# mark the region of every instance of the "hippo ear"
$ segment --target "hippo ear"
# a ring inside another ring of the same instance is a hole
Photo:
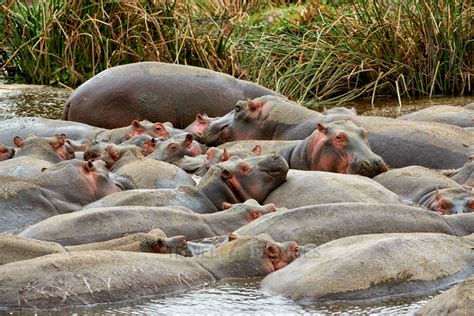
[[[107,145],[106,151],[113,160],[115,161],[119,160],[120,156],[120,151],[118,150],[114,147],[110,145],[108,147]]]
[[[83,163],[83,169],[87,172],[91,172],[95,170],[95,166],[94,166],[93,162],[89,161],[87,161]]]
[[[267,244],[266,242],[265,251],[266,255],[271,259],[273,259],[277,258],[280,254],[281,250],[280,249],[276,244],[269,242]]]
[[[238,235],[237,235],[233,233],[229,233],[228,237],[228,241],[230,242],[238,239]]]
[[[196,121],[201,124],[205,124],[206,122],[203,116],[204,115],[198,114],[196,116]]]
[[[132,129],[137,130],[141,129],[142,130],[143,130],[143,126],[141,125],[140,121],[137,120],[133,120],[131,123],[131,125]]]
[[[150,142],[152,145],[156,145],[157,141],[153,136],[150,140]]]
[[[255,111],[261,108],[263,104],[263,102],[259,101],[257,101],[249,99],[247,103],[248,103],[248,107],[250,111]]]
[[[258,218],[263,215],[261,212],[254,210],[249,210],[249,213],[251,220],[254,220]]]
[[[223,202],[222,206],[224,210],[226,210],[232,207],[232,204],[228,202]]]
[[[166,245],[163,239],[161,238],[157,238],[157,239],[151,248],[151,252],[156,253],[163,253],[164,248],[166,248]]]
[[[258,156],[262,155],[261,154],[261,150],[262,152],[261,147],[261,145],[257,145],[251,150]]]
[[[266,204],[263,206],[266,212],[275,212],[277,209],[275,204],[273,203],[268,203],[270,204]]]
[[[193,144],[194,139],[192,134],[186,134],[185,139],[185,146],[188,147],[192,147],[192,142]]]
[[[66,139],[66,138],[65,134],[60,134],[62,135],[57,135],[55,140],[51,142],[50,143],[50,144],[53,148],[57,150],[58,149],[63,146],[64,146]],[[70,142],[69,143],[70,145]]]
[[[15,136],[13,140],[13,142],[17,147],[22,148],[24,147],[25,143],[23,139],[19,136]]]
[[[467,205],[467,206],[469,210],[469,212],[474,212],[474,198],[473,200],[472,198],[468,200]]]
[[[326,134],[328,133],[328,128],[324,125],[320,123],[317,123],[317,128],[319,132]]]
[[[233,175],[234,174],[230,171],[226,169],[223,169],[221,175],[222,173],[222,178],[227,179],[231,178]]]
[[[355,107],[353,106],[350,110],[355,114],[353,115],[357,115],[357,111]]]
[[[231,156],[229,151],[226,149],[224,149],[223,154],[221,159],[221,163],[222,162],[229,160],[230,156]]]
[[[322,113],[325,114],[327,114],[328,110],[324,105]]]

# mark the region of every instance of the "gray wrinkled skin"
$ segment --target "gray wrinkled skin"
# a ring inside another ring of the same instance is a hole
[[[415,315],[457,315],[470,315],[474,309],[474,275],[468,278],[468,279],[439,295],[430,300],[425,306],[416,311]]]
[[[155,122],[171,122],[175,127],[184,128],[194,120],[197,113],[206,113],[211,116],[220,116],[230,111],[238,100],[244,100],[270,94],[277,95],[272,91],[249,81],[238,80],[228,75],[202,68],[189,66],[156,62],[140,62],[110,68],[98,74],[84,83],[74,91],[66,103],[62,119],[85,123],[106,128],[114,128],[126,126],[134,119],[140,120],[145,119]]]
[[[270,193],[264,201],[264,203],[273,203],[279,207],[293,208],[310,205],[331,203],[346,202],[389,203],[398,204],[402,203],[398,196],[370,178],[357,175],[342,174],[318,171],[309,171],[295,170],[291,169],[288,173],[286,181]]]
[[[226,235],[252,221],[255,215],[260,216],[275,210],[273,205],[259,205],[255,200],[249,200],[244,203],[234,204],[228,209],[210,214],[198,214],[185,207],[175,206],[158,207],[128,206],[97,208],[78,211],[72,213],[55,216],[31,226],[23,231],[18,235],[25,237],[48,241],[54,241],[64,245],[72,245],[109,240],[127,234],[149,231],[153,229],[159,228],[168,236],[184,235],[190,240],[194,240],[216,236]]]
[[[295,261],[290,265],[266,277],[261,284],[263,289],[275,295],[282,295],[302,303],[325,302],[369,303],[393,298],[421,296],[433,293],[463,279],[474,271],[474,254],[472,250],[473,242],[469,237],[456,237],[443,234],[423,233],[405,233],[403,234],[386,234],[364,235],[343,238],[321,245]]]
[[[418,121],[435,122],[448,124],[455,125],[461,127],[474,127],[474,110],[469,109],[457,106],[450,106],[442,105],[440,106],[434,106],[430,107],[411,113],[399,117],[399,119],[405,120]]]
[[[306,206],[287,210],[283,210],[263,216],[235,231],[234,234],[240,236],[252,236],[267,233],[276,241],[294,240],[299,244],[311,244],[320,245],[340,238],[357,235],[381,233],[420,232],[430,232],[441,233],[458,236],[464,236],[474,233],[474,214],[467,214],[446,216],[418,207],[397,204],[359,203],[336,203]]]

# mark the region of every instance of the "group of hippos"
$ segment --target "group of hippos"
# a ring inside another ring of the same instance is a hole
[[[264,87],[202,68],[153,62],[145,62],[110,68],[87,81],[72,93],[64,108],[63,120],[18,117],[0,122],[0,311],[41,310],[124,301],[152,295],[168,295],[222,279],[262,277],[261,287],[270,294],[285,296],[301,304],[370,302],[433,294],[460,282],[416,312],[423,315],[474,311],[474,218],[474,102],[465,106],[434,106],[396,119],[356,115],[354,109],[336,108],[320,113],[306,108]]]

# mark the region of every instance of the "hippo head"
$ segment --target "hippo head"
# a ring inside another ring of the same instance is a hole
[[[146,156],[154,152],[156,147],[157,141],[157,139],[147,134],[143,134],[141,135],[135,136],[127,141],[120,144],[121,145],[134,145],[142,149],[142,152],[144,156]]]
[[[10,159],[15,155],[15,149],[11,147],[7,146],[3,144],[0,144],[0,161],[2,161]]]
[[[250,157],[245,159],[235,156],[231,157],[228,161],[217,164],[211,167],[205,177],[203,177],[197,188],[203,192],[215,205],[219,209],[223,202],[227,202],[234,203],[243,202],[249,199],[254,199],[259,203],[263,201],[270,192],[286,180],[286,176],[289,168],[285,159],[279,154]]]
[[[299,257],[299,248],[296,242],[291,242],[279,243],[275,242],[266,234],[248,237],[229,238],[229,242],[209,252],[203,254],[196,257],[197,261],[206,269],[219,278],[228,278],[237,277],[242,278],[263,276],[280,269],[286,266]]]
[[[474,212],[474,194],[470,191],[463,188],[447,188],[436,191],[434,202],[429,205],[429,208],[442,214],[458,214]]]
[[[354,122],[347,120],[341,120],[324,124],[318,123],[316,131],[310,136],[309,144],[307,147],[307,158],[310,170],[315,170],[342,173],[355,174],[371,177],[383,172],[387,171],[387,167],[382,158],[371,151],[368,141],[366,129],[356,126]]]
[[[105,149],[100,159],[105,162],[108,169],[110,170],[117,169],[121,166],[134,160],[144,158],[144,156],[140,148],[134,145],[123,145],[125,146],[119,145],[109,144]]]
[[[223,209],[226,210],[237,213],[237,212],[241,212],[246,214],[245,222],[248,223],[266,214],[271,213],[276,211],[277,209],[274,203],[270,203],[268,204],[262,205],[252,198],[242,203],[233,204],[226,202],[223,203]]]
[[[169,138],[169,139],[159,142],[156,145],[155,151],[147,157],[159,160],[169,162],[175,162],[181,159],[185,156],[189,156],[193,157],[202,154],[201,145],[195,140],[191,134],[187,134],[183,137]]]
[[[29,135],[25,140],[18,136],[14,136],[13,142],[19,149],[16,156],[29,156],[50,161],[51,162],[56,163],[64,160],[68,160],[73,158],[74,154],[71,155],[70,151],[65,147],[66,138],[67,137],[63,134],[52,137],[41,137]]]
[[[188,248],[186,236],[177,236],[166,238],[158,238],[154,241],[152,245],[147,245],[145,249],[149,249],[150,252],[162,254],[177,254],[183,256],[191,256],[191,252]]]
[[[84,160],[89,161],[94,161],[100,159],[103,154],[104,154],[105,150],[110,144],[109,142],[105,141],[95,141],[90,144],[90,146],[84,151],[83,158]]]
[[[196,117],[195,121],[185,128],[184,131],[188,133],[191,133],[195,139],[199,141],[203,135],[205,135],[210,124],[212,122],[220,118],[220,117],[211,118],[205,113],[201,114],[197,114]]]
[[[169,138],[170,134],[167,130],[166,126],[162,123],[153,123],[147,120],[140,121],[136,120],[132,120],[130,131],[125,134],[125,139],[130,139],[136,136],[140,135],[145,134],[149,135],[153,137],[158,137]]]

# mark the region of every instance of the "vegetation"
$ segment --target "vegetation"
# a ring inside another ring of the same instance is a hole
[[[474,56],[473,21],[474,11],[471,0],[428,0],[346,1],[342,0],[314,1],[257,0],[117,1],[66,1],[62,0],[36,1],[30,5],[18,0],[5,2],[1,7],[4,17],[0,17],[0,23],[5,24],[2,45],[8,49],[8,63],[12,63],[20,69],[17,79],[32,83],[76,86],[108,67],[127,63],[150,60],[194,65],[228,73],[237,77],[253,81],[310,105],[325,102],[342,102],[357,98],[384,95],[403,97],[443,95],[472,95],[472,84]]]

